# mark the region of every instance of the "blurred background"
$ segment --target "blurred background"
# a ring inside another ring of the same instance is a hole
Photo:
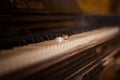
[[[110,15],[119,16],[120,12],[120,0],[77,0],[78,4],[80,8],[83,13],[83,14],[90,15],[106,15],[106,16]],[[117,56],[117,58],[115,62],[111,63],[112,64],[105,69],[104,70],[101,75],[100,79],[103,80],[120,80],[120,57]],[[120,18],[117,18],[113,17],[114,20],[110,19],[112,20],[112,23],[116,21],[116,19],[119,19],[120,19]],[[118,22],[117,25],[120,21],[119,20],[116,22]],[[108,19],[107,21],[109,21]]]
[[[88,14],[101,15],[106,15],[115,14],[119,14],[120,12],[120,0],[76,0],[80,8],[84,14]]]

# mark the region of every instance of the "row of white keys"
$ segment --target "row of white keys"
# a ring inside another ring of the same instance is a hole
[[[116,28],[106,28],[98,30],[91,31],[86,33],[70,36],[70,39],[66,40],[65,40],[62,42],[56,42],[56,40],[46,41],[41,43],[31,44],[26,46],[15,48],[10,50],[2,51],[0,53],[0,69],[3,69],[1,70],[0,71],[0,75],[2,75],[6,73],[10,72],[23,68],[28,67],[28,66],[43,62],[43,61],[51,59],[61,55],[67,54],[66,52],[78,46],[84,47],[88,45],[90,42],[95,40],[100,41],[102,39],[109,37],[118,33],[119,31],[118,27],[114,27]]]

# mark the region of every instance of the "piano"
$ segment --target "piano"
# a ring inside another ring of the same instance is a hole
[[[105,16],[85,15],[83,14],[76,0],[5,0],[0,2],[0,80],[99,80],[101,73],[109,64],[113,62],[120,51],[119,36],[120,29],[119,28],[119,16]]]

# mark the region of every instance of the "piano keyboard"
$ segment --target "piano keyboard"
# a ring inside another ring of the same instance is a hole
[[[118,35],[119,31],[119,27],[105,27],[100,29],[87,32],[73,35],[69,36],[69,38],[67,40],[62,37],[60,37],[58,38],[63,40],[59,42],[57,39],[56,39],[48,41],[40,42],[42,43],[31,44],[21,47],[16,47],[12,49],[6,50],[1,50],[0,53],[0,77],[1,77],[10,73],[13,73],[17,71],[18,70],[24,69],[37,64],[41,64],[41,67],[40,65],[39,70],[41,70],[53,64],[54,64],[63,59],[65,59],[76,54],[74,51],[77,50],[81,50],[78,52],[82,52],[82,51],[95,46],[114,38],[114,37]],[[64,56],[65,54],[66,56],[61,59],[60,60],[59,57]],[[58,58],[55,62],[54,60]]]

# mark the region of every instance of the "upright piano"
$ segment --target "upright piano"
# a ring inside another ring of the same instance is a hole
[[[99,80],[102,72],[107,65],[113,63],[120,50],[119,37],[119,16],[107,16],[87,15],[83,14],[78,4],[77,5],[77,0],[2,0],[0,3],[0,80]]]

